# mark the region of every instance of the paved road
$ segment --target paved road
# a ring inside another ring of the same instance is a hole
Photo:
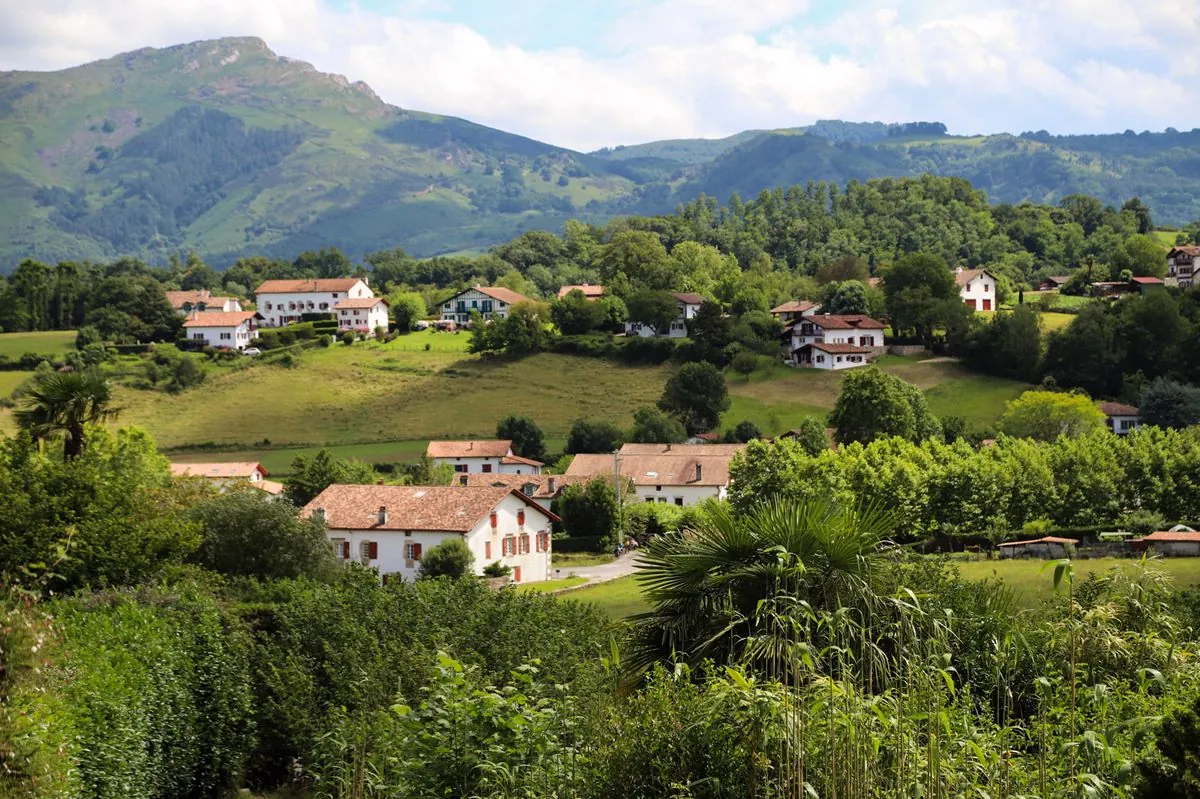
[[[579,567],[570,566],[557,569],[552,579],[564,578],[572,574],[586,578],[589,584],[598,582],[602,582],[633,574],[636,556],[636,552],[628,553],[609,563],[597,566]]]

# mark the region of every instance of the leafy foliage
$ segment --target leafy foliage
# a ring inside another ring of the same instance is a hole
[[[369,484],[375,482],[375,474],[372,468],[364,462],[351,459],[338,459],[323,449],[310,458],[299,454],[293,459],[290,476],[286,482],[286,496],[296,506],[306,505],[329,486],[335,484]]]
[[[1006,410],[999,423],[999,429],[1007,435],[1046,441],[1051,441],[1061,435],[1076,437],[1104,429],[1105,415],[1088,397],[1078,394],[1041,391],[1029,391],[1007,403]]]
[[[668,379],[658,405],[661,410],[677,418],[690,433],[707,431],[719,426],[721,414],[730,407],[731,402],[723,375],[715,366],[706,362],[685,363]]]
[[[924,396],[916,387],[897,377],[873,368],[855,370],[845,378],[833,411],[830,415],[830,422],[835,429],[834,437],[838,443],[867,442],[877,438],[897,436],[913,442],[940,435],[940,425],[928,410]]]
[[[441,577],[460,579],[471,574],[474,556],[467,544],[460,539],[449,539],[430,548],[422,558],[419,571],[422,578],[429,579]]]
[[[544,460],[546,456],[544,434],[540,427],[529,417],[511,414],[497,422],[496,434],[498,439],[505,440],[511,440],[513,452],[519,456],[536,460]]]

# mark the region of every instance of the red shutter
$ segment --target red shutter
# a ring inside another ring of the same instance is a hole
[[[378,559],[378,543],[373,541],[368,543],[368,555],[369,559]]]
[[[485,542],[485,559],[490,560],[492,556],[492,547],[491,542]]]
[[[341,557],[344,559],[349,559],[351,555],[350,550],[351,550],[350,541],[344,541],[340,543],[342,548]]]
[[[419,543],[414,543],[412,546],[414,560],[420,560],[422,552],[422,545]]]
[[[518,526],[524,526],[525,522],[525,510],[519,510],[517,516]]]
[[[481,468],[481,473],[492,473],[492,464],[483,464]]]
[[[498,515],[494,510],[490,515],[490,525],[494,530],[498,525]]]

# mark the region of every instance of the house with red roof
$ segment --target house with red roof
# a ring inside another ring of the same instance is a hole
[[[563,299],[574,291],[579,291],[587,301],[596,301],[602,298],[605,294],[605,287],[601,285],[594,285],[585,283],[574,285],[565,285],[560,288],[557,295],[558,299]]]
[[[1200,556],[1200,533],[1179,524],[1177,527],[1169,531],[1158,531],[1137,539],[1130,540],[1130,546],[1133,551],[1139,553],[1148,551],[1165,556],[1172,556],[1189,557]]]
[[[1080,542],[1076,539],[1052,536],[1046,536],[1038,539],[1008,542],[999,545],[1000,557],[1004,559],[1023,557],[1051,559],[1064,558],[1069,556],[1074,546]]]
[[[792,324],[799,318],[816,314],[821,308],[820,304],[805,300],[790,300],[771,309],[770,313],[786,326]]]
[[[837,370],[864,366],[884,351],[884,324],[868,316],[859,314],[842,315],[824,314],[811,314],[800,317],[784,328],[785,360],[792,366]]]
[[[384,297],[368,297],[364,298],[349,298],[338,301],[334,306],[340,331],[352,331],[362,333],[372,333],[379,327],[387,329],[389,322],[389,312],[390,302]]]
[[[689,292],[670,292],[678,304],[678,315],[666,330],[660,331],[649,325],[639,322],[626,322],[626,335],[634,335],[642,337],[657,337],[683,338],[688,335],[687,322],[697,314],[701,306],[707,301],[701,294]]]
[[[1195,284],[1196,276],[1195,260],[1200,256],[1200,246],[1194,245],[1176,245],[1167,254],[1167,274],[1164,285],[1182,288],[1189,288]]]
[[[955,280],[960,290],[960,294],[964,303],[973,311],[992,311],[998,309],[997,288],[996,278],[984,269],[965,269],[960,267],[955,269]]]
[[[262,318],[256,311],[238,311],[234,312],[214,311],[193,311],[191,315],[183,324],[186,336],[189,340],[204,342],[204,345],[220,349],[228,349],[241,350],[247,347],[256,334],[257,327]]]
[[[1140,412],[1138,408],[1127,404],[1114,402],[1100,402],[1099,407],[1106,417],[1106,424],[1110,431],[1118,435],[1125,435],[1139,428],[1141,424],[1140,417]]]
[[[473,314],[478,312],[485,321],[496,318],[504,319],[516,303],[527,302],[528,298],[510,289],[502,287],[475,286],[450,298],[443,303],[441,317],[443,321],[462,325],[470,322]]]
[[[179,478],[201,478],[209,481],[223,492],[230,484],[244,482],[255,488],[274,496],[280,496],[284,491],[284,486],[280,483],[265,479],[269,476],[267,471],[259,462],[235,462],[181,463],[172,462],[170,468],[173,476]]]
[[[513,454],[512,440],[466,440],[462,441],[430,441],[425,454],[437,465],[451,465],[457,473],[538,475],[544,466],[542,462]]]
[[[258,309],[264,320],[265,327],[278,327],[300,322],[304,314],[336,314],[335,306],[343,300],[369,298],[375,296],[365,278],[269,280],[262,283],[255,292]]]

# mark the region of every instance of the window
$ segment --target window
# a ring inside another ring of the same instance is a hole
[[[332,539],[331,541],[336,558],[347,559],[350,557],[350,543],[344,539]]]
[[[193,333],[192,337],[194,341],[195,340],[201,340],[201,341],[205,339],[205,335],[202,333]]]
[[[824,363],[825,359],[825,355],[817,355],[816,360],[817,363]]]
[[[662,487],[661,485],[657,485],[655,488],[656,492],[660,492],[662,491]]]
[[[547,552],[550,548],[550,534],[543,532],[537,534],[536,544],[538,552]]]
[[[492,556],[492,545],[490,541],[485,542],[485,560],[491,560]]]
[[[272,303],[268,302],[265,305],[266,310],[272,310]]]
[[[422,549],[421,543],[409,541],[406,541],[404,547],[404,556],[406,560],[418,561],[421,559]]]
[[[370,541],[362,541],[360,544],[360,556],[369,559],[373,560],[378,558],[378,542]]]
[[[468,469],[467,465],[463,464],[454,464],[454,471],[457,473],[467,473]]]
[[[332,293],[332,297],[336,300],[339,296],[339,294],[335,292],[336,293]]]
[[[520,510],[517,514],[517,520],[518,526],[523,527],[525,524],[525,510]]]
[[[502,555],[507,556],[516,555],[516,540],[515,536],[505,536],[502,541]]]
[[[485,463],[481,467],[481,471],[484,473],[492,473],[492,464]]]
[[[476,309],[480,306],[477,300],[473,300],[472,299],[471,304],[472,309]]]
[[[989,285],[985,282],[982,289],[985,294],[989,291]]]
[[[323,302],[319,304],[319,308],[322,310],[327,310],[329,306],[329,304],[325,302]]]
[[[684,501],[683,497],[674,497],[674,504],[677,506],[684,506]]]
[[[519,543],[520,547],[519,554],[529,554],[530,550],[530,536],[527,534],[522,534],[519,539]]]
[[[648,496],[643,499],[647,503],[653,503],[655,502],[655,498],[651,496]]]
[[[661,497],[657,498],[658,503],[662,503],[663,504],[667,503],[667,498],[665,497]]]
[[[220,340],[229,340],[233,337],[231,333],[222,332],[220,335]]]
[[[352,314],[356,317],[360,316],[360,311],[358,310],[354,310]]]
[[[491,313],[493,310],[493,302],[490,300],[483,300],[481,306],[481,311],[485,313]]]

